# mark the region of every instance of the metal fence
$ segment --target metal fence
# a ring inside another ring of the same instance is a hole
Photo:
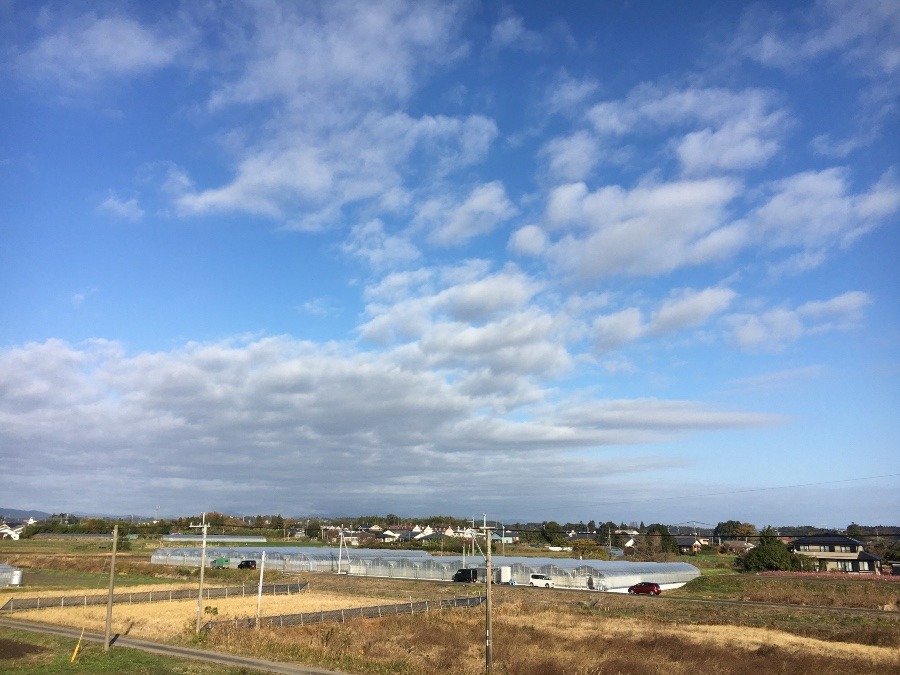
[[[461,607],[466,608],[477,607],[485,602],[485,596],[468,596],[456,598],[433,601],[408,602],[397,604],[355,608],[262,617],[259,620],[260,626],[275,627],[285,627],[309,625],[328,622],[342,623],[350,620],[376,618],[401,615],[411,615]],[[218,626],[230,625],[239,628],[256,628],[256,618],[244,618],[242,619],[211,621],[203,626],[206,631]]]
[[[8,612],[35,609],[100,605],[105,605],[108,601],[108,595],[81,595],[75,596],[40,597],[32,598],[11,598],[0,608],[0,612]],[[113,594],[113,604],[131,604],[161,602],[198,598],[198,588],[184,588],[182,589],[163,589],[151,591],[117,593]],[[259,592],[259,586],[255,584],[244,584],[237,586],[204,588],[203,595],[204,599],[256,596]],[[308,586],[308,582],[292,583],[264,584],[262,590],[265,595],[288,595],[302,591]]]

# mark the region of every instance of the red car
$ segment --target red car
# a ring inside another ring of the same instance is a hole
[[[637,594],[660,595],[661,591],[660,587],[657,583],[649,582],[641,582],[628,588],[628,594]]]

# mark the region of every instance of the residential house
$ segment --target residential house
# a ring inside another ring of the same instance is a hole
[[[860,573],[877,574],[881,558],[865,551],[863,543],[847,536],[830,534],[801,537],[794,540],[791,547],[796,554],[817,559],[819,570],[828,571],[837,571],[851,573]]]
[[[703,544],[696,536],[691,536],[681,535],[679,536],[675,536],[674,538],[679,548],[679,552],[682,554],[695,554],[699,552]]]
[[[721,549],[725,551],[738,554],[742,554],[756,547],[755,544],[747,541],[739,540],[727,540],[722,542]]]

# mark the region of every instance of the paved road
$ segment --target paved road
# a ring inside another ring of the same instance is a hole
[[[113,648],[132,648],[167,656],[198,660],[230,667],[251,669],[261,672],[288,675],[346,675],[338,671],[326,670],[312,667],[212,652],[191,648],[181,647],[130,638],[120,637],[115,640]],[[45,633],[78,640],[81,634],[79,630],[54,625],[5,619],[0,619],[0,626],[18,630]],[[84,639],[103,644],[105,636],[101,634],[84,632]]]

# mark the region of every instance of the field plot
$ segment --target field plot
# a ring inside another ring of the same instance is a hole
[[[129,636],[162,641],[177,640],[192,632],[196,626],[197,599],[135,604],[113,605],[112,632]],[[322,611],[360,607],[359,603],[378,604],[384,600],[363,596],[353,597],[326,592],[303,592],[291,595],[263,596],[261,614],[267,615]],[[51,608],[14,612],[14,618],[64,625],[99,632],[105,631],[106,606],[83,607]],[[251,596],[204,601],[203,623],[211,619],[224,620],[256,617],[257,597]]]
[[[621,608],[589,607],[560,598],[534,600],[539,591],[516,591],[497,601],[493,617],[493,648],[495,672],[510,675],[577,675],[666,673],[676,675],[701,672],[736,674],[815,672],[819,675],[843,675],[849,672],[895,672],[900,665],[897,646],[875,646],[836,642],[800,636],[785,631],[743,626],[680,623],[667,619],[622,616]],[[274,659],[294,660],[357,673],[381,673],[473,675],[484,671],[483,611],[452,611],[413,618],[404,617],[287,629],[264,629],[260,634],[228,629],[214,631],[207,640],[210,647]],[[659,599],[618,598],[637,612]]]
[[[652,598],[602,593],[498,586],[494,588],[493,639],[494,672],[500,675],[683,675],[707,672],[728,675],[810,672],[822,675],[900,672],[900,586],[871,579],[840,577],[822,580],[770,578],[753,575],[718,575],[695,580],[681,589]],[[251,630],[221,624],[203,637],[206,649],[374,675],[474,675],[484,672],[484,610],[453,609],[413,616],[357,620],[336,624]],[[461,584],[309,573],[309,592],[263,598],[262,615],[359,607],[484,593],[483,584]],[[197,608],[196,600],[148,605],[116,605],[113,614],[113,630],[123,635],[183,644],[192,640]],[[102,631],[105,621],[105,606],[16,612],[15,617]],[[256,596],[203,602],[213,609],[203,620],[255,617]],[[47,595],[59,594],[55,586],[46,590]]]

